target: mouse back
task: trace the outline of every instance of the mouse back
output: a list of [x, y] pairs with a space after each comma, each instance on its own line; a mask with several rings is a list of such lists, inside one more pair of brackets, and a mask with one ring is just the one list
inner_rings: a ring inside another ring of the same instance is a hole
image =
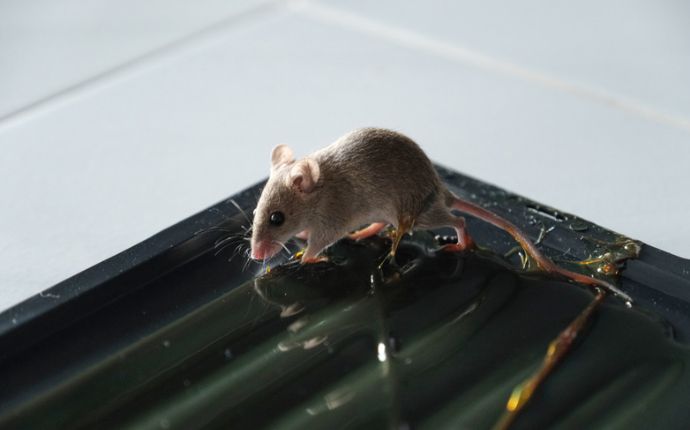
[[367, 207], [391, 205], [391, 210], [407, 212], [418, 212], [422, 202], [432, 199], [443, 190], [439, 177], [430, 160], [419, 146], [410, 138], [396, 131], [377, 128], [362, 128], [349, 133], [339, 139], [333, 144], [314, 154], [314, 158], [318, 161], [324, 174], [324, 181], [341, 185], [341, 195], [347, 195], [347, 189], [352, 190], [351, 198]]

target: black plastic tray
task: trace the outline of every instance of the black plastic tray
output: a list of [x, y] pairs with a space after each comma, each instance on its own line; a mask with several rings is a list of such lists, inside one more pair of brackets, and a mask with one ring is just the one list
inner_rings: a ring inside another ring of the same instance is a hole
[[[146, 361], [146, 356], [178, 346], [164, 339], [147, 353], [147, 342], [165, 330], [194, 323], [194, 315], [211, 306], [262, 271], [262, 267], [241, 255], [230, 258], [237, 242], [223, 242], [230, 234], [241, 234], [249, 224], [245, 214], [251, 214], [263, 184], [257, 184], [173, 226], [129, 249], [72, 277], [0, 314], [0, 428], [37, 428], [43, 425], [59, 428], [114, 427], [190, 428], [165, 415], [140, 418], [156, 408], [154, 396], [179, 389], [188, 391], [194, 380], [181, 377], [181, 386], [156, 381], [160, 375], [173, 375], [177, 372], [202, 372], [187, 361]], [[589, 258], [607, 242], [614, 241], [621, 236], [576, 217], [536, 203], [439, 166], [440, 175], [456, 193], [485, 206], [510, 219], [536, 239], [545, 228], [550, 229], [540, 246], [554, 259], [583, 260]], [[644, 244], [638, 259], [627, 261], [620, 277], [620, 287], [634, 298], [636, 308], [667, 322], [682, 349], [690, 338], [690, 262]], [[469, 219], [469, 229], [479, 244], [501, 254], [515, 246], [508, 236], [478, 220]], [[228, 359], [238, 353], [209, 341], [202, 346], [186, 345], [187, 350], [181, 356], [207, 360], [211, 369], [220, 365], [203, 351], [219, 349]], [[198, 427], [233, 427], [222, 417], [247, 423], [253, 421], [215, 408], [211, 420], [197, 419]], [[393, 411], [397, 406], [390, 410], [399, 416], [384, 422], [422, 428], [433, 421], [424, 421], [427, 415]], [[253, 332], [244, 337], [238, 350], [251, 348], [252, 342], [263, 342], [269, 330], [257, 321]], [[679, 428], [687, 428], [688, 411], [675, 410], [672, 414]], [[140, 352], [141, 360], [135, 369], [118, 366]], [[350, 422], [353, 427], [368, 427], [377, 421]], [[314, 427], [332, 428], [333, 423], [314, 420]], [[228, 308], [228, 314], [244, 312], [242, 308]], [[445, 398], [442, 394], [435, 401], [435, 411]], [[88, 380], [94, 372], [103, 374], [96, 381]], [[147, 391], [147, 384], [159, 384], [157, 390]], [[134, 411], [131, 401], [144, 406]], [[204, 405], [201, 401], [199, 415], [205, 416]], [[554, 417], [564, 416], [561, 411], [550, 413]], [[296, 422], [283, 420], [280, 427]], [[282, 398], [274, 393], [266, 400]], [[139, 418], [126, 417], [129, 410]], [[267, 418], [259, 424], [276, 423]], [[131, 390], [119, 384], [132, 384]], [[300, 408], [298, 403], [284, 407]], [[223, 243], [233, 245], [223, 250]]]

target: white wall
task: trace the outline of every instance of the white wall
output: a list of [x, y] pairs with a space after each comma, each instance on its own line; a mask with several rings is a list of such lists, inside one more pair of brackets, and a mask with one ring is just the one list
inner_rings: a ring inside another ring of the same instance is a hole
[[350, 128], [368, 125], [391, 127], [415, 137], [434, 160], [682, 256], [690, 256], [689, 189], [690, 181], [690, 46], [689, 3], [681, 1], [583, 1], [469, 2], [328, 1], [310, 2], [207, 0], [203, 2], [166, 1], [4, 0], [0, 10], [0, 311], [130, 246], [267, 175], [269, 149], [278, 142], [290, 143], [300, 155], [325, 145]]

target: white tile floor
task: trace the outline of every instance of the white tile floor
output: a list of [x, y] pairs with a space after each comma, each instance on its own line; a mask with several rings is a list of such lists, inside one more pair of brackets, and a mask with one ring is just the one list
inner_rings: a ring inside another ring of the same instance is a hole
[[394, 2], [336, 1], [304, 2], [207, 0], [203, 2], [164, 1], [6, 0], [0, 3], [0, 195], [0, 311], [104, 259], [267, 175], [269, 149], [278, 142], [291, 143], [300, 155], [316, 149], [354, 126], [375, 125], [396, 128], [416, 138], [433, 159], [475, 176], [588, 219], [681, 256], [690, 256], [689, 198], [690, 177], [690, 48], [689, 3], [682, 1], [491, 2]]

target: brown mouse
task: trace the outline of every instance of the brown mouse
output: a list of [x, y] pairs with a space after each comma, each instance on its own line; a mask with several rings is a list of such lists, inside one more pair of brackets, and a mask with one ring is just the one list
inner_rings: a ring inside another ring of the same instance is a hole
[[[272, 151], [270, 176], [256, 207], [251, 242], [251, 257], [256, 260], [264, 260], [276, 255], [284, 246], [284, 242], [296, 235], [308, 241], [302, 257], [302, 263], [318, 261], [320, 252], [344, 236], [360, 239], [376, 234], [388, 224], [394, 225], [396, 231], [391, 251], [393, 256], [402, 236], [413, 229], [429, 229], [450, 226], [457, 232], [457, 243], [443, 247], [451, 251], [462, 251], [472, 246], [472, 241], [465, 228], [465, 219], [452, 213], [453, 209], [477, 217], [506, 231], [516, 240], [541, 270], [562, 276], [584, 284], [601, 287], [630, 302], [631, 298], [610, 283], [559, 267], [541, 253], [524, 232], [507, 220], [475, 204], [459, 198], [444, 186], [430, 160], [414, 141], [399, 132], [377, 128], [364, 128], [347, 133], [332, 144], [300, 160], [295, 160], [291, 149], [285, 145], [278, 145]], [[351, 234], [349, 233], [366, 224], [370, 226]]]

